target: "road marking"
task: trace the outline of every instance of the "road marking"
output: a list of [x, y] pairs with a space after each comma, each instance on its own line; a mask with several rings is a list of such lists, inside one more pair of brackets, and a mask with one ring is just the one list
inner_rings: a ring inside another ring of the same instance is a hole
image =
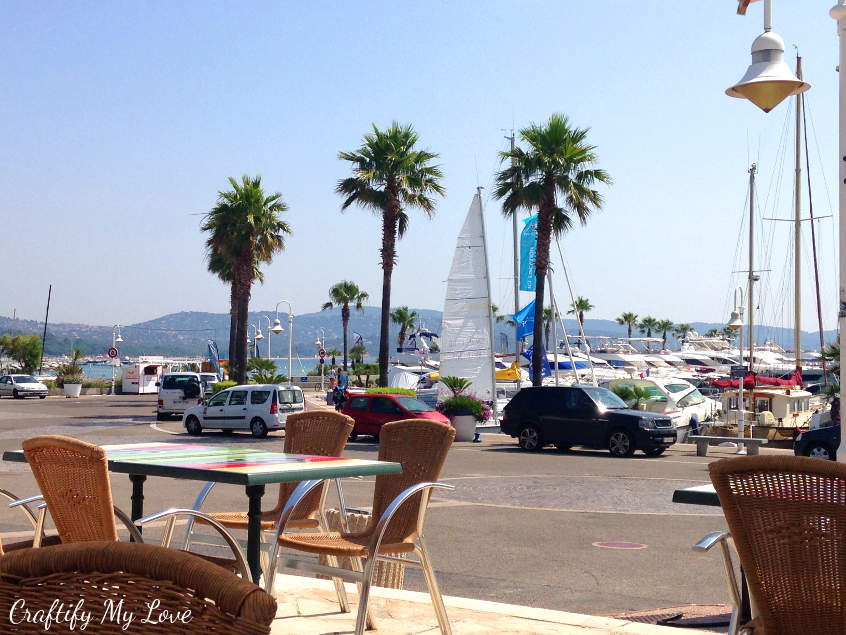
[[602, 541], [600, 542], [593, 542], [591, 546], [610, 549], [623, 549], [634, 550], [647, 548], [647, 545], [641, 543], [637, 543], [622, 541]]
[[474, 502], [437, 500], [433, 498], [430, 507], [437, 506], [461, 506], [459, 505], [486, 507], [498, 509], [511, 509], [519, 511], [528, 511], [574, 513], [591, 514], [623, 515], [669, 516], [700, 517], [714, 518], [722, 515], [721, 508], [715, 507], [714, 513], [703, 513], [699, 512], [687, 513], [630, 511], [563, 508], [542, 507]]
[[184, 434], [183, 432], [172, 432], [158, 427], [157, 423], [149, 423], [150, 427], [155, 430], [164, 433], [172, 435], [178, 435], [180, 436]]

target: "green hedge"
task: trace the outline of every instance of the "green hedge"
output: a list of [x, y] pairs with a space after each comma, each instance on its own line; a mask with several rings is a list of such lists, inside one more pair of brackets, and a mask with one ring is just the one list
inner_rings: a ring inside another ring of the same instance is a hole
[[374, 387], [366, 389], [366, 394], [384, 394], [405, 395], [413, 397], [417, 396], [415, 389], [385, 387]]
[[237, 382], [233, 381], [222, 381], [214, 384], [212, 388], [212, 393], [216, 393], [227, 388], [237, 385]]

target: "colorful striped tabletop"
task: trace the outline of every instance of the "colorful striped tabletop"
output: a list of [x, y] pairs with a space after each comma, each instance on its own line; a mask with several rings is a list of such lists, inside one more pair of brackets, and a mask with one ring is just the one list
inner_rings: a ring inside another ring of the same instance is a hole
[[[278, 453], [245, 447], [212, 445], [196, 443], [154, 443], [102, 445], [106, 452], [110, 471], [118, 473], [140, 474], [248, 485], [312, 479], [385, 474], [402, 472], [400, 463], [359, 459]], [[5, 451], [3, 460], [14, 461], [26, 461], [22, 451]]]

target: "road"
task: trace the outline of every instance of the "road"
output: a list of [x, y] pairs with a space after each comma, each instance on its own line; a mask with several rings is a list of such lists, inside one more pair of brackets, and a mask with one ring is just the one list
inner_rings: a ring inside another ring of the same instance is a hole
[[[696, 457], [694, 445], [677, 445], [659, 458], [614, 459], [606, 452], [576, 450], [563, 454], [550, 448], [534, 455], [519, 450], [514, 440], [501, 434], [484, 434], [482, 444], [462, 443], [453, 445], [441, 478], [456, 485], [455, 492], [435, 495], [426, 517], [426, 538], [443, 592], [447, 594], [596, 615], [693, 603], [728, 602], [718, 554], [693, 554], [690, 545], [709, 532], [726, 527], [719, 509], [673, 504], [670, 499], [675, 488], [708, 482], [707, 463], [730, 455], [722, 449], [706, 457]], [[22, 439], [39, 434], [60, 434], [99, 444], [197, 440], [185, 434], [179, 421], [155, 422], [155, 395], [123, 395], [0, 401], [0, 449], [20, 449]], [[191, 505], [201, 483], [149, 477], [145, 486], [145, 511]], [[0, 486], [25, 496], [37, 490], [27, 465], [0, 461]], [[198, 441], [205, 443], [254, 445], [270, 451], [282, 451], [284, 439], [281, 432], [259, 441], [242, 432], [226, 437], [218, 433], [206, 433]], [[244, 509], [247, 500], [241, 487], [217, 485], [206, 505], [206, 510]], [[369, 506], [373, 479], [350, 480], [344, 485], [349, 505]], [[22, 536], [26, 526], [21, 516], [0, 509], [0, 527], [6, 537]], [[114, 474], [111, 482], [115, 504], [129, 511], [130, 484], [126, 475]], [[348, 443], [345, 456], [374, 459], [379, 448], [370, 438]], [[426, 590], [421, 576], [413, 569], [406, 574], [406, 589]], [[635, 543], [634, 548], [611, 548], [602, 542]], [[269, 486], [264, 507], [271, 507], [275, 491]]]

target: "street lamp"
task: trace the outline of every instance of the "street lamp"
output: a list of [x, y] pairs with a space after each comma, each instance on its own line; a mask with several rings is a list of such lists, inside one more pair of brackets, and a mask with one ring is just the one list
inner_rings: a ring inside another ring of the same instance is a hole
[[[115, 324], [117, 325], [113, 325], [112, 342], [112, 348], [116, 350], [116, 344], [124, 342], [120, 334], [120, 325]], [[119, 364], [119, 355], [112, 360], [112, 371], [111, 390], [111, 394], [114, 395], [115, 393], [115, 364], [116, 360]]]
[[258, 325], [253, 325], [256, 330], [255, 336], [254, 337], [254, 341], [255, 357], [259, 358], [259, 349], [258, 342], [264, 339], [259, 323]]
[[[259, 325], [262, 318], [267, 320], [268, 333], [267, 340], [268, 338], [267, 351], [267, 358], [270, 359], [271, 357], [271, 336], [273, 332], [271, 328], [271, 322], [269, 317], [265, 315], [259, 317]], [[259, 329], [259, 333], [256, 339], [264, 339], [264, 337]]]
[[249, 328], [254, 328], [254, 336], [253, 340], [255, 344], [253, 354], [254, 357], [257, 357], [258, 335], [260, 332], [257, 326], [253, 324], [249, 323], [248, 326], [247, 345], [252, 344], [249, 335]]
[[784, 42], [780, 36], [771, 30], [771, 0], [765, 0], [764, 13], [764, 33], [757, 37], [751, 47], [752, 60], [746, 72], [739, 82], [726, 90], [726, 94], [732, 97], [747, 99], [766, 112], [770, 111], [788, 96], [802, 93], [810, 88], [809, 84], [797, 78], [784, 61]]
[[[320, 355], [319, 363], [320, 367], [321, 379], [321, 393], [325, 393], [324, 378], [324, 374], [325, 358]], [[321, 333], [321, 338], [315, 341], [315, 345], [319, 347], [319, 351], [325, 351], [325, 330], [321, 327], [319, 329]]]
[[[846, 111], [846, 65], [846, 0], [840, 0], [830, 11], [830, 16], [837, 21], [837, 29], [839, 40], [839, 155], [839, 270], [840, 279], [839, 300], [839, 329], [842, 334], [846, 328], [846, 251], [844, 247], [846, 243]], [[846, 463], [846, 435], [841, 434], [841, 441], [837, 453], [837, 460]], [[841, 398], [840, 414], [841, 430], [843, 425], [844, 405]], [[844, 369], [844, 356], [841, 348], [840, 367]]]
[[292, 338], [293, 310], [290, 302], [286, 300], [282, 300], [277, 303], [275, 311], [276, 313], [276, 318], [273, 326], [271, 330], [277, 334], [283, 331], [278, 315], [278, 306], [283, 303], [288, 305], [288, 322], [289, 326], [288, 333], [288, 383], [292, 385]]
[[[738, 344], [740, 363], [743, 367], [743, 359], [742, 350], [743, 336], [742, 332], [743, 324], [743, 290], [740, 285], [735, 289], [734, 300], [734, 310], [731, 315], [731, 319], [728, 324], [729, 328], [739, 332]], [[743, 392], [744, 388], [745, 372], [743, 377], [738, 378], [739, 383], [738, 402], [738, 417], [736, 421], [738, 428], [738, 436], [741, 440], [744, 436], [744, 399]], [[746, 454], [745, 444], [738, 442], [737, 454]], [[738, 304], [738, 293], [740, 297], [740, 301]]]

